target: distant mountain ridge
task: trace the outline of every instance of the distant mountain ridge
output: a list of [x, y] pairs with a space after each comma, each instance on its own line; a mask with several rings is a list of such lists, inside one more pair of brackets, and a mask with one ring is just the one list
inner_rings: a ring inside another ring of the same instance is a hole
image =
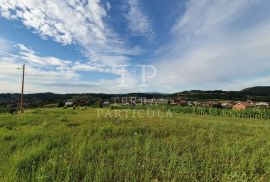
[[[37, 107], [49, 104], [62, 103], [68, 100], [75, 100], [86, 101], [90, 103], [97, 103], [102, 100], [110, 100], [114, 97], [144, 97], [148, 99], [155, 98], [181, 99], [197, 101], [208, 100], [221, 100], [244, 101], [248, 100], [259, 101], [265, 101], [270, 102], [270, 86], [257, 86], [255, 87], [247, 88], [240, 91], [224, 91], [220, 90], [208, 91], [196, 90], [186, 91], [170, 94], [160, 93], [156, 92], [140, 93], [116, 94], [89, 93], [79, 94], [65, 94], [43, 93], [29, 94], [25, 94], [25, 103], [31, 107]], [[20, 94], [0, 94], [0, 107], [12, 106], [15, 107], [19, 103], [20, 99]]]
[[254, 95], [258, 95], [265, 96], [270, 95], [270, 86], [257, 86], [248, 88], [242, 90], [241, 92], [250, 94]]
[[185, 91], [172, 94], [171, 96], [177, 97], [185, 99], [198, 100], [236, 100], [247, 100], [262, 101], [266, 101], [270, 102], [270, 86], [254, 86], [256, 87], [252, 87], [244, 89], [240, 91], [225, 91], [219, 90], [207, 91], [197, 90]]

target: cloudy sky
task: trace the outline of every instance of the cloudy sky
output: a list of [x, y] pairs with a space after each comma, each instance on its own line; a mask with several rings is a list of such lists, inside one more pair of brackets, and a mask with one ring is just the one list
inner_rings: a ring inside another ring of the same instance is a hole
[[106, 93], [146, 92], [156, 91], [168, 93], [193, 89], [214, 90], [218, 89], [229, 90], [238, 90], [257, 85], [270, 85], [270, 0], [132, 0], [0, 0], [0, 92], [20, 92], [21, 70], [17, 69], [26, 63], [26, 93], [46, 92], [67, 93], [99, 92]]

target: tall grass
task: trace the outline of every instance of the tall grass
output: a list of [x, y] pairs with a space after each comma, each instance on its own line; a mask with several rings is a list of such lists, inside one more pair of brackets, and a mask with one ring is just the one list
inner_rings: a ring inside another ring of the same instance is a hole
[[250, 108], [243, 110], [238, 110], [226, 109], [207, 107], [187, 106], [182, 106], [162, 105], [139, 105], [137, 106], [113, 106], [110, 108], [115, 109], [133, 109], [146, 110], [148, 109], [152, 110], [169, 111], [177, 113], [186, 113], [202, 115], [222, 116], [231, 117], [245, 118], [254, 119], [270, 119], [270, 109], [266, 108], [257, 108], [259, 107]]
[[204, 116], [185, 114], [173, 114], [173, 118], [157, 117], [108, 117], [98, 116], [96, 109], [80, 110], [62, 109], [51, 109], [47, 110], [36, 110], [20, 115], [0, 115], [0, 181], [152, 181], [268, 181], [270, 177], [270, 125], [269, 121], [241, 119], [237, 118]]

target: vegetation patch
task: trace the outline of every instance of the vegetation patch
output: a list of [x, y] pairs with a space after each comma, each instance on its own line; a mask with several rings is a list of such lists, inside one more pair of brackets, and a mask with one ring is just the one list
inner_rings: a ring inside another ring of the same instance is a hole
[[[142, 113], [143, 117], [131, 118], [114, 117], [108, 118], [98, 117], [98, 109], [90, 109], [82, 110], [44, 109], [37, 113], [27, 112], [21, 116], [1, 114], [0, 119], [1, 126], [0, 131], [0, 181], [135, 181], [269, 181], [270, 177], [270, 124], [269, 120], [248, 119], [240, 118], [203, 115], [199, 116], [191, 114], [175, 113], [173, 118], [159, 117], [148, 118], [146, 113]], [[5, 126], [12, 126], [13, 130], [7, 130]]]

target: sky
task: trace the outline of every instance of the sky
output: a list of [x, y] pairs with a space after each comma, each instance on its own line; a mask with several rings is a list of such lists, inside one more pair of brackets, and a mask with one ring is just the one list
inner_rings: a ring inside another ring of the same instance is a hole
[[270, 82], [270, 0], [151, 0], [150, 0], [0, 0], [0, 93], [16, 93], [20, 92], [22, 72], [21, 67], [25, 63], [25, 93], [49, 92], [60, 93], [112, 93], [153, 92], [172, 93], [187, 90], [239, 90], [254, 86], [267, 86]]

